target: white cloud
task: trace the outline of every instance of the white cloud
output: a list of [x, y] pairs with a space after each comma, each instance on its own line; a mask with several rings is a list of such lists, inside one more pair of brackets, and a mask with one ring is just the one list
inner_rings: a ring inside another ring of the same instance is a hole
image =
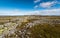
[[39, 7], [37, 4], [34, 8], [35, 9]]
[[[53, 1], [42, 2], [41, 4], [40, 1], [42, 1], [42, 0], [35, 0], [34, 3], [38, 3], [39, 2], [40, 4], [38, 4], [36, 6], [34, 6], [34, 9], [35, 7], [37, 8], [37, 7], [42, 7], [42, 8], [51, 8], [53, 6], [57, 4], [60, 4], [60, 2], [56, 0], [53, 0]], [[36, 7], [36, 6], [38, 6]]]
[[14, 10], [10, 9], [11, 10], [7, 9], [3, 9], [1, 10], [0, 11], [0, 15], [22, 15], [23, 12], [18, 9], [12, 9]]
[[35, 0], [34, 3], [36, 3], [40, 2], [40, 0]]
[[40, 3], [39, 7], [40, 6], [44, 8], [50, 8], [50, 7], [55, 5], [57, 2], [55, 1], [51, 1], [53, 2], [46, 2]]
[[0, 10], [0, 15], [4, 15], [2, 16], [7, 15], [13, 16], [16, 15], [60, 15], [60, 8], [58, 9], [51, 9], [41, 10], [29, 11], [24, 11], [24, 12], [20, 10], [17, 9], [13, 10]]
[[60, 9], [48, 9], [44, 10], [38, 10], [26, 12], [25, 15], [60, 15]]
[[48, 9], [50, 10], [46, 9], [48, 10], [40, 10], [42, 11], [39, 10], [34, 13], [37, 15], [60, 15], [60, 9]]

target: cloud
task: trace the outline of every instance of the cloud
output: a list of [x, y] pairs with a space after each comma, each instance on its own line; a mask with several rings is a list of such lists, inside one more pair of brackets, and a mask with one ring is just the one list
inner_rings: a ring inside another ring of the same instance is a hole
[[36, 10], [35, 13], [37, 15], [60, 15], [60, 9], [48, 9], [50, 10], [46, 9], [48, 10], [43, 10], [39, 11], [41, 10]]
[[33, 7], [35, 8], [34, 9], [38, 8], [40, 6], [37, 5]]
[[[37, 8], [37, 7], [42, 8], [40, 7], [45, 8], [52, 8], [50, 7], [57, 5], [55, 4], [60, 4], [60, 2], [56, 0], [44, 2], [43, 0], [37, 1], [34, 2], [39, 4], [36, 4], [36, 6], [33, 6]], [[39, 2], [41, 1], [42, 1], [43, 2]]]
[[60, 15], [60, 8], [58, 9], [51, 9], [41, 10], [29, 11], [26, 12], [25, 15], [56, 15], [56, 16]]
[[34, 0], [34, 3], [36, 3], [40, 2], [40, 0]]
[[40, 3], [40, 6], [44, 8], [50, 8], [50, 7], [55, 5], [57, 3], [54, 1], [50, 2], [46, 2]]
[[21, 15], [32, 15], [36, 13], [33, 11], [25, 11], [17, 9], [3, 9], [1, 10], [0, 8], [0, 16], [10, 16]]
[[0, 16], [3, 15], [1, 16], [7, 15], [5, 16], [9, 15], [8, 16], [21, 15], [60, 15], [60, 8], [58, 9], [52, 9], [40, 10], [30, 11], [32, 10], [28, 11], [24, 11], [24, 12], [18, 9], [10, 10], [0, 10]]
[[9, 15], [11, 16], [14, 15], [12, 16], [17, 15], [22, 15], [23, 12], [21, 10], [17, 9], [3, 9], [1, 10], [0, 8], [0, 15], [4, 16], [5, 15]]

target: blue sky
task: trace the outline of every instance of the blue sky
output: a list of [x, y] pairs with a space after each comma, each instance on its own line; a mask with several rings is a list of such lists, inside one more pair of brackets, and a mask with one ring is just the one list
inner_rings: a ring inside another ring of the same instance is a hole
[[0, 0], [0, 8], [6, 8], [10, 9], [8, 8], [14, 9], [14, 8], [18, 9], [27, 10], [33, 9], [33, 0]]
[[60, 12], [59, 14], [60, 10], [60, 0], [0, 0], [0, 15], [60, 15]]

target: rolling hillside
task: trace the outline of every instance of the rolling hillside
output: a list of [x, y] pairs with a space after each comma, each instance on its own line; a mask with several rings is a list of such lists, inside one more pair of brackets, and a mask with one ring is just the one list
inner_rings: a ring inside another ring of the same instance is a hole
[[60, 16], [37, 16], [31, 15], [33, 16], [7, 16], [3, 17], [5, 16], [0, 16], [0, 38], [60, 38]]

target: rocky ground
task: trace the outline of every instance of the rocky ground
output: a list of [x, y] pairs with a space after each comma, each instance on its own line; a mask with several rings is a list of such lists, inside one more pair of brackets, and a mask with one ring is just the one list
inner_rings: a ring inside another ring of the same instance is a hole
[[15, 17], [13, 16], [11, 17], [0, 17], [0, 38], [60, 38], [60, 30], [59, 32], [60, 28], [60, 17], [56, 17], [48, 16], [49, 17], [45, 16], [47, 17], [43, 16], [19, 16], [21, 17], [17, 16]]

